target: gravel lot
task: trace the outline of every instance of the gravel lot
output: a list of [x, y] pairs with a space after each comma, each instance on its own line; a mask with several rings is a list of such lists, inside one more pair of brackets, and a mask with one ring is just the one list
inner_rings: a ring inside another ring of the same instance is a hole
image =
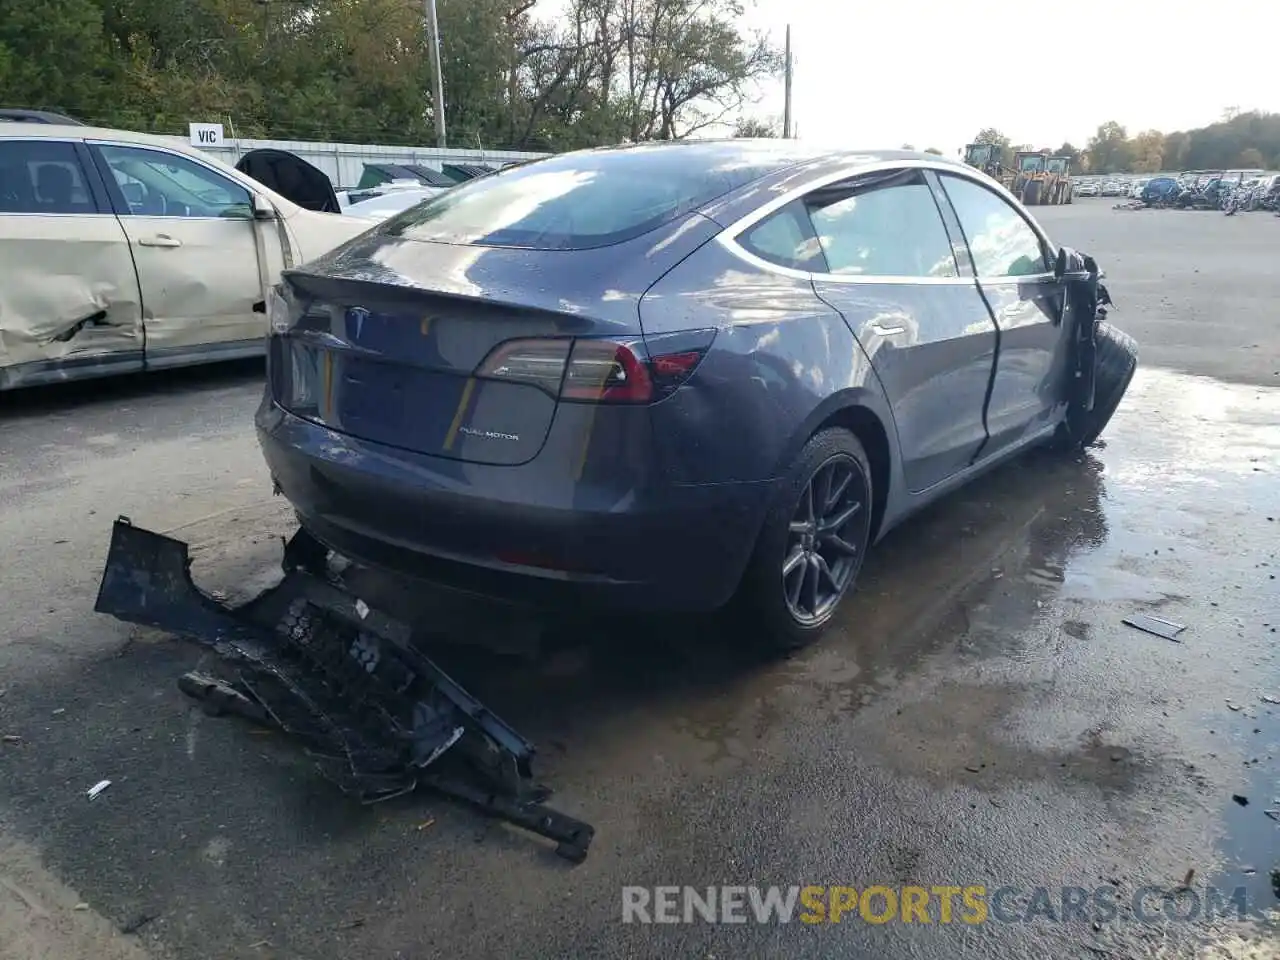
[[[0, 577], [9, 617], [0, 638], [0, 733], [17, 741], [0, 743], [0, 958], [309, 958], [745, 956], [1192, 957], [1192, 937], [1209, 937], [1223, 956], [1277, 956], [1267, 932], [1235, 924], [1134, 922], [1123, 906], [1142, 885], [1245, 886], [1251, 905], [1276, 907], [1269, 873], [1280, 866], [1279, 786], [1280, 670], [1276, 657], [1280, 436], [1280, 274], [1274, 267], [1280, 222], [1268, 215], [1112, 211], [1110, 202], [1086, 200], [1039, 214], [1054, 236], [1099, 258], [1119, 307], [1111, 319], [1139, 339], [1143, 365], [1102, 446], [1075, 462], [1037, 454], [948, 499], [893, 533], [869, 560], [860, 589], [827, 639], [790, 662], [754, 663], [713, 626], [602, 622], [589, 632], [552, 636], [537, 658], [503, 655], [481, 681], [474, 648], [444, 649], [439, 655], [541, 748], [539, 772], [563, 810], [596, 824], [598, 835], [586, 864], [571, 868], [536, 842], [425, 793], [367, 809], [343, 801], [290, 744], [193, 710], [173, 681], [203, 661], [195, 647], [91, 613], [112, 519], [118, 514], [188, 539], [203, 584], [235, 594], [263, 581], [291, 524], [281, 500], [271, 498], [250, 425], [261, 373], [250, 365], [0, 397], [0, 540], [10, 547]], [[623, 884], [910, 885], [1115, 886], [1123, 904], [1116, 922], [907, 924], [622, 925]], [[1187, 623], [1178, 644], [1121, 625], [1133, 611]], [[84, 791], [105, 777], [114, 783], [92, 804]]]

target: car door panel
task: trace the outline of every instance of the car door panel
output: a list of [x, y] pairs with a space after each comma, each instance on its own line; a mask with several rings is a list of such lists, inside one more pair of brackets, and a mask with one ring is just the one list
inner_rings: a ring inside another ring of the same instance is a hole
[[[829, 278], [814, 278], [815, 292], [840, 312], [867, 354], [891, 404], [903, 461], [904, 479], [910, 492], [921, 492], [967, 466], [986, 440], [982, 412], [995, 354], [995, 331], [972, 279], [949, 284], [840, 283]], [[971, 317], [971, 323], [961, 327], [957, 317]]]
[[1059, 419], [1065, 403], [1068, 350], [1062, 315], [1064, 286], [1051, 272], [1047, 240], [1012, 203], [988, 187], [968, 177], [944, 172], [938, 176], [966, 242], [970, 259], [999, 335], [996, 365], [984, 418], [989, 438], [980, 455], [988, 456], [1042, 433]]
[[1034, 278], [980, 279], [1000, 334], [999, 353], [987, 414], [987, 426], [991, 441], [986, 452], [993, 452], [1041, 432], [1056, 419], [1065, 397], [1066, 352], [1061, 317], [1063, 288], [1052, 275]]
[[127, 238], [119, 222], [91, 185], [73, 142], [0, 139], [0, 388], [63, 380], [109, 365], [121, 373], [142, 367], [143, 334], [139, 290]]
[[265, 338], [265, 315], [254, 308], [262, 299], [251, 221], [177, 220], [166, 218], [132, 217], [122, 219], [133, 248], [142, 292], [148, 366], [163, 365], [167, 355], [184, 353], [200, 348]]
[[261, 350], [266, 330], [255, 224], [251, 217], [251, 196], [244, 187], [189, 159], [154, 149], [98, 144], [99, 165], [123, 208], [120, 220], [129, 239], [141, 288], [147, 367], [161, 367], [215, 354], [234, 355]]
[[[823, 241], [830, 272], [813, 274], [814, 291], [841, 313], [870, 359], [893, 410], [907, 489], [917, 494], [967, 467], [986, 441], [983, 410], [995, 356], [997, 331], [973, 279], [962, 275], [932, 190], [920, 170], [905, 170], [847, 183], [848, 198], [815, 209], [815, 229]], [[821, 210], [832, 211], [825, 226]]]

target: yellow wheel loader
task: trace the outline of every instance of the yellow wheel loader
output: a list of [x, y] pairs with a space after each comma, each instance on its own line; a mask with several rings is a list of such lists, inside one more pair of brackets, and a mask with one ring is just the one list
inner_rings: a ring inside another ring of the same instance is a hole
[[1071, 158], [1067, 156], [1056, 156], [1048, 158], [1048, 172], [1056, 177], [1057, 181], [1055, 203], [1068, 204], [1073, 203], [1074, 193], [1074, 182], [1071, 175]]
[[1069, 172], [1070, 160], [1066, 157], [1050, 157], [1046, 152], [1019, 152], [1015, 154], [1013, 179], [1010, 191], [1026, 205], [1054, 205], [1071, 202], [1072, 196], [1072, 185]]
[[1002, 149], [999, 145], [987, 143], [972, 143], [965, 146], [964, 162], [999, 180], [1004, 172], [1001, 161]]

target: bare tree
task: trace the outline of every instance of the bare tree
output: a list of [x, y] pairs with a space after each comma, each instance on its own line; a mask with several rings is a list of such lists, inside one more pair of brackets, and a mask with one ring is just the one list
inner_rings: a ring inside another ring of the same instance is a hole
[[773, 121], [752, 117], [742, 117], [737, 120], [734, 129], [734, 137], [741, 138], [775, 138], [779, 135], [777, 126]]
[[760, 36], [746, 36], [736, 25], [743, 12], [738, 0], [574, 0], [559, 23], [528, 24], [517, 58], [519, 76], [510, 78], [508, 89], [524, 96], [510, 96], [512, 139], [523, 140], [550, 124], [570, 139], [642, 140], [679, 138], [725, 121], [749, 101], [755, 83], [779, 71], [781, 55]]

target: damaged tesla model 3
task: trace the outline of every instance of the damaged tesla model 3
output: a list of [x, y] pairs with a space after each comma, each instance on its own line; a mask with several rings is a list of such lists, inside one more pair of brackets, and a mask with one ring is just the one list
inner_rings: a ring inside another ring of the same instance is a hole
[[269, 379], [256, 427], [272, 476], [308, 531], [335, 551], [366, 564], [503, 597], [599, 602], [611, 609], [748, 611], [761, 637], [790, 648], [819, 634], [856, 579], [867, 547], [908, 514], [1028, 446], [1055, 441], [1077, 447], [1095, 440], [1120, 402], [1136, 364], [1134, 342], [1104, 321], [1108, 297], [1092, 259], [1052, 246], [1045, 232], [997, 183], [972, 168], [924, 153], [819, 151], [793, 141], [699, 141], [589, 150], [536, 161], [464, 185], [398, 215], [320, 259], [285, 273], [270, 304]]

